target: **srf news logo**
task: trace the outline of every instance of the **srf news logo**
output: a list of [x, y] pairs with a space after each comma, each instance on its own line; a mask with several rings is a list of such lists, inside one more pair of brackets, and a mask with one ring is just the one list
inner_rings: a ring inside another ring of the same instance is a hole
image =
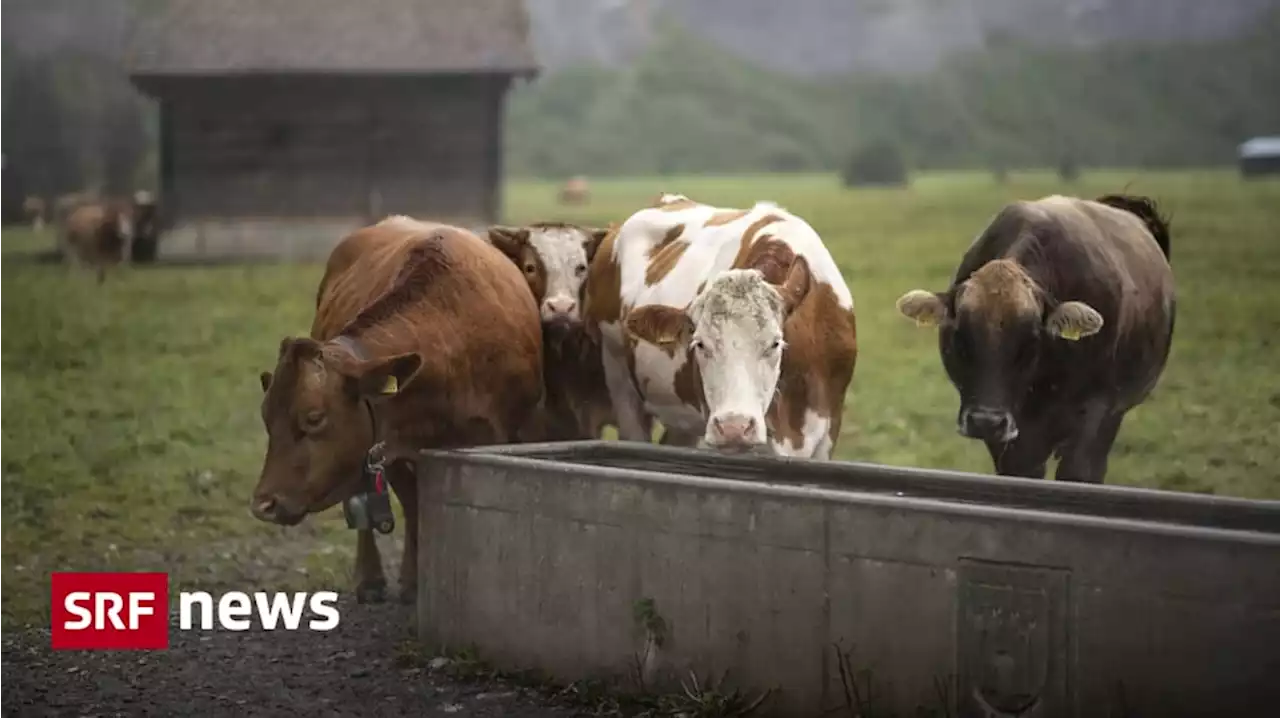
[[[164, 573], [61, 573], [51, 574], [52, 648], [56, 650], [167, 649], [169, 644], [169, 608], [168, 575]], [[252, 628], [254, 614], [264, 630], [298, 630], [308, 607], [315, 617], [306, 622], [308, 630], [327, 631], [337, 627], [340, 617], [336, 607], [337, 592], [323, 592], [290, 594], [257, 592], [253, 594], [231, 591], [216, 598], [205, 592], [182, 592], [179, 597], [179, 629], [192, 630], [194, 613], [198, 612], [201, 630], [212, 630], [215, 620], [225, 630], [242, 631]]]

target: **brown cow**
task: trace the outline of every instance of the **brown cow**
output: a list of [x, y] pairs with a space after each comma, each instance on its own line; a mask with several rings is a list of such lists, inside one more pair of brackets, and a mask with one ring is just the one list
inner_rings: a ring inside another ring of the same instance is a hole
[[[416, 591], [417, 537], [416, 485], [410, 459], [416, 449], [514, 442], [542, 398], [542, 346], [537, 310], [519, 272], [491, 245], [462, 228], [392, 217], [348, 235], [335, 247], [322, 282], [310, 338], [286, 338], [281, 344], [274, 373], [262, 373], [262, 418], [269, 435], [260, 481], [253, 492], [251, 511], [259, 519], [285, 525], [296, 525], [308, 514], [325, 510], [358, 492], [366, 454], [376, 442], [383, 444], [387, 476], [405, 511], [405, 541], [400, 580], [402, 600], [412, 601]], [[372, 532], [359, 530], [356, 556], [357, 598], [361, 601], [383, 601], [386, 583]]]
[[605, 425], [614, 424], [612, 405], [604, 377], [599, 344], [587, 331], [581, 319], [581, 306], [586, 285], [587, 268], [607, 230], [586, 228], [561, 223], [545, 222], [522, 227], [491, 227], [488, 239], [520, 268], [540, 310], [544, 333], [546, 404], [537, 422], [525, 435], [525, 439], [548, 441], [599, 438]]
[[96, 270], [98, 284], [104, 282], [107, 268], [128, 260], [135, 242], [149, 241], [154, 243], [158, 231], [156, 205], [149, 192], [138, 191], [131, 200], [110, 199], [99, 201], [82, 201], [70, 207], [60, 232], [60, 247], [66, 257], [74, 263], [88, 265]]
[[1148, 198], [1108, 195], [1095, 201], [1058, 196], [1007, 205], [967, 250], [947, 292], [912, 291], [898, 299], [898, 310], [921, 325], [939, 326], [939, 348], [946, 373], [960, 394], [959, 433], [985, 441], [998, 474], [1043, 478], [1050, 455], [1060, 456], [1056, 479], [1101, 483], [1105, 478], [1108, 456], [1126, 412], [1146, 399], [1162, 374], [1171, 346], [1175, 314], [1174, 278], [1169, 263], [1169, 227]]
[[62, 248], [67, 258], [74, 264], [87, 265], [95, 269], [98, 283], [104, 283], [107, 269], [125, 261], [128, 256], [134, 231], [132, 206], [124, 203], [112, 201], [83, 204], [72, 209], [62, 229]]
[[559, 199], [561, 204], [584, 204], [588, 202], [590, 195], [590, 189], [586, 178], [582, 176], [574, 176], [566, 181], [562, 187], [559, 194]]

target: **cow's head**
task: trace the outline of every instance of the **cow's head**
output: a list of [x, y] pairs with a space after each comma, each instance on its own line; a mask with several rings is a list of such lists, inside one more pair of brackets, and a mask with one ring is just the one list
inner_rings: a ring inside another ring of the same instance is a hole
[[627, 315], [626, 330], [635, 338], [691, 355], [697, 363], [707, 424], [702, 442], [711, 448], [737, 450], [761, 448], [767, 441], [766, 415], [777, 390], [784, 347], [784, 325], [793, 310], [808, 295], [812, 278], [805, 258], [797, 257], [781, 285], [771, 285], [757, 269], [728, 270], [715, 277], [685, 310], [661, 305], [647, 305], [636, 308]]
[[378, 359], [357, 359], [346, 346], [332, 342], [323, 345], [309, 338], [286, 338], [282, 343], [274, 373], [265, 372], [260, 376], [264, 394], [260, 412], [268, 435], [268, 444], [260, 479], [251, 499], [251, 512], [259, 519], [286, 525], [298, 524], [307, 514], [322, 511], [357, 492], [365, 455], [374, 442], [373, 403], [402, 392], [422, 366], [421, 356], [413, 353]]
[[939, 346], [944, 366], [961, 397], [957, 429], [964, 436], [1002, 442], [1010, 442], [1019, 435], [1015, 417], [1028, 393], [1043, 355], [1053, 342], [1078, 340], [1101, 331], [1103, 317], [1087, 304], [1077, 301], [1059, 302], [1043, 290], [1014, 260], [1000, 259], [987, 263], [946, 294], [914, 289], [897, 300], [899, 312], [921, 325], [939, 327]]
[[581, 303], [589, 265], [607, 230], [586, 228], [556, 223], [542, 223], [518, 228], [492, 226], [489, 231], [489, 241], [520, 267], [538, 304], [544, 325], [559, 328], [578, 326], [582, 322]]

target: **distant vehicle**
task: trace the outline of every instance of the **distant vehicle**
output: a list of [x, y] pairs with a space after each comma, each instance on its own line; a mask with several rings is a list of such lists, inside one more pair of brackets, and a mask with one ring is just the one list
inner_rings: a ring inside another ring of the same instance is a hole
[[1280, 136], [1265, 136], [1251, 138], [1240, 145], [1238, 151], [1239, 166], [1242, 176], [1250, 177], [1280, 174]]

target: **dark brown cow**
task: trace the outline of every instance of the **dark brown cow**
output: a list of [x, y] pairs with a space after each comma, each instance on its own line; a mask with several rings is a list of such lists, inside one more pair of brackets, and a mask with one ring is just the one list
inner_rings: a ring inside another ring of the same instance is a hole
[[1106, 476], [1108, 455], [1126, 412], [1146, 399], [1162, 374], [1171, 346], [1175, 314], [1174, 278], [1169, 263], [1169, 227], [1150, 199], [1109, 194], [1094, 201], [1057, 196], [1007, 205], [967, 250], [947, 292], [911, 291], [898, 299], [898, 310], [921, 325], [939, 326], [939, 347], [945, 370], [960, 394], [959, 433], [986, 442], [998, 474], [1043, 478], [1051, 454], [1060, 458], [1056, 479], [1101, 483]]
[[[268, 448], [250, 509], [257, 518], [285, 525], [298, 524], [306, 515], [327, 509], [358, 492], [366, 454], [379, 441], [389, 459], [386, 474], [405, 511], [405, 541], [400, 580], [402, 600], [412, 601], [416, 591], [417, 521], [415, 476], [409, 460], [416, 449], [514, 442], [542, 398], [542, 346], [537, 310], [519, 272], [494, 247], [464, 229], [393, 216], [349, 235], [333, 250], [320, 290], [310, 338], [286, 338], [281, 345], [274, 373], [263, 373], [262, 417], [268, 433]], [[357, 596], [360, 601], [382, 600], [385, 590], [381, 560], [371, 531], [359, 530], [356, 561]]]
[[491, 227], [488, 239], [519, 267], [540, 310], [544, 334], [546, 405], [524, 436], [526, 440], [551, 441], [599, 438], [604, 426], [615, 423], [612, 404], [605, 380], [599, 342], [586, 331], [581, 314], [588, 266], [607, 230], [581, 227], [556, 222], [542, 222], [523, 227]]

